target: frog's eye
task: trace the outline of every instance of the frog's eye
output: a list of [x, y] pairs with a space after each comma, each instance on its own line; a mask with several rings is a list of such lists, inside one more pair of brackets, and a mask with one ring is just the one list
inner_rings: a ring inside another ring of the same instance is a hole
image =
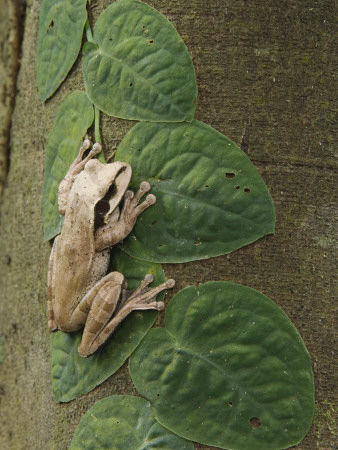
[[108, 191], [110, 193], [112, 193], [114, 191], [115, 187], [115, 183], [114, 182], [109, 186]]

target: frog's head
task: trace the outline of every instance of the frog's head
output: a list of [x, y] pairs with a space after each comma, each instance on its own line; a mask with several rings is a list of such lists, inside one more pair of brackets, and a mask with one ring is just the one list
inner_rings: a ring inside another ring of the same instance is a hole
[[96, 159], [92, 159], [85, 164], [85, 169], [90, 179], [90, 184], [92, 185], [94, 193], [95, 211], [98, 216], [105, 222], [107, 222], [108, 218], [113, 215], [115, 211], [118, 211], [118, 206], [122, 201], [129, 185], [132, 173], [132, 169], [128, 163], [120, 162], [116, 162], [105, 164]]

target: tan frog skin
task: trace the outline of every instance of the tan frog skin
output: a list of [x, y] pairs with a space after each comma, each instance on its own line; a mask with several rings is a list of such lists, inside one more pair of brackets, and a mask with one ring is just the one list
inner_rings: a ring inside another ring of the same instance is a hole
[[[108, 268], [111, 248], [122, 240], [130, 233], [136, 222], [137, 218], [143, 211], [156, 202], [156, 197], [150, 193], [141, 204], [141, 197], [150, 190], [150, 183], [142, 182], [136, 196], [128, 188], [132, 172], [129, 164], [121, 162], [105, 164], [92, 157], [101, 151], [101, 144], [94, 144], [87, 157], [83, 158], [84, 152], [91, 147], [90, 140], [85, 140], [77, 157], [70, 167], [58, 190], [58, 201], [59, 213], [64, 216], [64, 224], [60, 235], [55, 238], [50, 257], [48, 275], [48, 324], [51, 331], [58, 330], [73, 332], [84, 328], [81, 342], [78, 351], [81, 356], [86, 357], [92, 354], [105, 342], [120, 323], [131, 311], [151, 309], [160, 310], [164, 308], [163, 302], [157, 302], [156, 297], [159, 292], [174, 286], [174, 280], [170, 279], [155, 288], [148, 288], [154, 277], [148, 273], [137, 289], [133, 291], [127, 291], [127, 284], [122, 273], [116, 272], [106, 273]], [[101, 215], [101, 222], [96, 219]]]

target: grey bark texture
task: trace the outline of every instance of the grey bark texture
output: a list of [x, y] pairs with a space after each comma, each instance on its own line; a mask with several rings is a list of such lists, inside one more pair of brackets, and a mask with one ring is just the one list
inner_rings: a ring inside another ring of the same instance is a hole
[[[312, 428], [298, 449], [337, 449], [334, 410], [336, 403], [334, 369], [335, 331], [336, 165], [333, 146], [336, 130], [334, 110], [336, 62], [334, 42], [336, 5], [333, 0], [190, 0], [146, 0], [171, 20], [186, 43], [196, 68], [199, 91], [199, 98], [196, 118], [209, 124], [236, 142], [248, 155], [261, 173], [274, 199], [277, 215], [276, 233], [229, 255], [190, 263], [165, 266], [166, 276], [176, 278], [175, 293], [187, 285], [214, 280], [235, 281], [259, 290], [271, 298], [286, 312], [301, 334], [312, 358], [316, 387], [316, 413]], [[61, 102], [73, 89], [83, 89], [80, 57], [57, 93], [43, 105], [39, 98], [36, 83], [36, 49], [38, 22], [41, 0], [27, 0], [21, 54], [18, 45], [20, 32], [18, 11], [13, 15], [13, 0], [0, 0], [1, 33], [0, 84], [1, 119], [0, 142], [3, 154], [9, 154], [9, 167], [0, 205], [0, 439], [0, 449], [66, 449], [82, 415], [99, 399], [112, 394], [136, 394], [125, 365], [112, 377], [89, 394], [67, 404], [57, 404], [52, 395], [49, 362], [49, 335], [46, 316], [46, 275], [50, 245], [42, 240], [41, 204], [45, 142]], [[133, 123], [104, 116], [102, 124], [103, 142], [109, 153], [115, 148]], [[92, 23], [111, 0], [92, 1], [90, 16]], [[20, 67], [16, 85], [15, 74], [19, 61]], [[13, 113], [11, 109], [13, 97], [16, 103]], [[212, 448], [195, 444], [198, 449]], [[8, 28], [9, 19], [13, 21], [13, 27]]]

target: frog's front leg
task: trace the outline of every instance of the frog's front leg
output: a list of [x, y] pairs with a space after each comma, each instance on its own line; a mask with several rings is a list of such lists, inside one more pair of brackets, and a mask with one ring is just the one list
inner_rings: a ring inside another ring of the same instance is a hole
[[95, 234], [95, 245], [96, 251], [100, 251], [108, 247], [110, 247], [122, 241], [132, 230], [139, 215], [150, 206], [156, 204], [156, 198], [153, 194], [149, 194], [143, 202], [139, 204], [141, 197], [151, 189], [151, 185], [145, 181], [141, 183], [140, 188], [135, 196], [133, 192], [128, 190], [125, 194], [123, 208], [117, 221], [114, 216], [113, 220], [98, 228]]
[[[118, 272], [112, 272], [105, 277], [100, 281], [107, 280], [105, 282], [97, 292], [92, 302], [87, 318], [82, 338], [81, 343], [78, 349], [80, 356], [87, 357], [94, 353], [98, 348], [102, 346], [122, 321], [125, 318], [134, 310], [145, 310], [152, 309], [160, 311], [164, 308], [164, 302], [156, 302], [156, 296], [163, 290], [173, 287], [175, 282], [171, 279], [160, 285], [150, 289], [148, 286], [155, 278], [150, 274], [147, 275], [136, 290], [132, 291], [127, 291], [123, 275]], [[80, 310], [84, 308], [79, 305]]]
[[100, 144], [96, 143], [93, 146], [87, 157], [83, 159], [84, 152], [90, 148], [91, 144], [90, 139], [85, 139], [79, 151], [78, 155], [69, 168], [64, 178], [59, 185], [58, 192], [58, 210], [61, 215], [65, 215], [65, 212], [67, 204], [68, 195], [72, 187], [76, 177], [84, 168], [85, 164], [96, 155], [101, 152], [102, 148]]

